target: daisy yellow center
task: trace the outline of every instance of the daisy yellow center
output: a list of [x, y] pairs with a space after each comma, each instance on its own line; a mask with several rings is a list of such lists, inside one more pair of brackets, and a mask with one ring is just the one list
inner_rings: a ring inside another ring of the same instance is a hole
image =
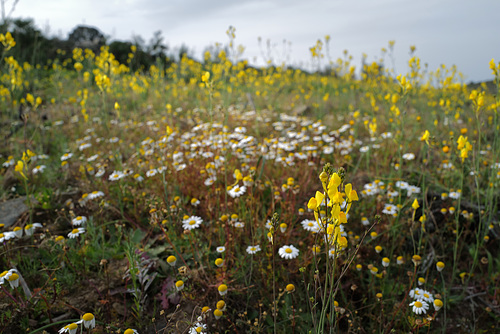
[[414, 305], [415, 307], [420, 308], [424, 305], [419, 301], [416, 301]]
[[79, 216], [75, 219], [78, 221], [82, 220], [82, 218], [83, 217]]
[[75, 323], [73, 323], [69, 325], [68, 326], [67, 328], [71, 330], [77, 329], [78, 327], [79, 326]]
[[[21, 230], [21, 228], [20, 227], [16, 227], [12, 230], [15, 231]], [[28, 226], [29, 226], [29, 225], [28, 224]]]
[[428, 294], [424, 294], [425, 299], [426, 298], [429, 298], [429, 295]]
[[11, 273], [11, 277], [10, 275], [8, 279], [10, 281], [17, 281], [15, 280], [19, 279], [19, 275], [15, 273], [14, 273], [12, 275]]
[[311, 222], [309, 222], [308, 225], [310, 227], [312, 227], [314, 224]]
[[78, 234], [79, 232], [79, 230], [78, 229], [74, 229], [70, 232], [73, 234]]
[[292, 249], [290, 248], [286, 248], [285, 251], [287, 253], [292, 253]]
[[203, 328], [199, 326], [199, 327], [196, 328], [196, 332], [199, 333], [201, 333], [202, 329]]
[[255, 247], [251, 247], [250, 249], [251, 251], [255, 251], [256, 248]]
[[3, 276], [7, 275], [8, 271], [3, 271], [5, 272], [0, 273], [0, 277], [5, 277]]
[[236, 189], [235, 187], [235, 192], [241, 191], [240, 190], [240, 188], [238, 186]]
[[89, 313], [87, 313], [83, 315], [82, 319], [85, 321], [90, 321], [94, 319], [94, 318], [93, 314]]
[[191, 225], [195, 225], [196, 223], [196, 221], [194, 220], [190, 220], [189, 223]]

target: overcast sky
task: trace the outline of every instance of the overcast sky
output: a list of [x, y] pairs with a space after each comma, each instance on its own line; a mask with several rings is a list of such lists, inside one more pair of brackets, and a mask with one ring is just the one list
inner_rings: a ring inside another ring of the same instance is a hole
[[[262, 37], [262, 46], [265, 52], [267, 39], [272, 43], [274, 60], [280, 62], [288, 55], [287, 64], [308, 66], [311, 60], [309, 50], [316, 40], [331, 35], [330, 54], [335, 61], [346, 48], [353, 57], [354, 64], [359, 69], [362, 54], [367, 53], [369, 62], [380, 58], [382, 47], [387, 47], [389, 40], [395, 40], [394, 54], [397, 73], [406, 73], [410, 44], [417, 47], [416, 55], [434, 71], [441, 63], [450, 66], [455, 64], [465, 77], [465, 82], [493, 79], [488, 64], [492, 57], [500, 62], [500, 0], [494, 0], [269, 0], [42, 0], [20, 0], [11, 17], [33, 17], [38, 27], [44, 31], [50, 28], [50, 34], [66, 36], [78, 23], [96, 27], [112, 39], [131, 40], [133, 35], [141, 35], [147, 42], [155, 31], [161, 30], [168, 46], [172, 48], [185, 44], [200, 58], [204, 48], [217, 42], [226, 44], [228, 40], [225, 32], [231, 24], [236, 28], [236, 43], [246, 46], [244, 57], [251, 62], [261, 64], [263, 56], [257, 38]], [[282, 51], [284, 39], [291, 45], [286, 52]], [[7, 12], [14, 0], [7, 0]]]

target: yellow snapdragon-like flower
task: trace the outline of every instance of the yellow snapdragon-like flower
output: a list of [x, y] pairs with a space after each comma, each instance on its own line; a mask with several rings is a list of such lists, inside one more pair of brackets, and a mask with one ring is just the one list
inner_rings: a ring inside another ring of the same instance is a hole
[[457, 141], [457, 149], [460, 150], [464, 148], [466, 143], [468, 142], [467, 137], [460, 136]]
[[310, 199], [307, 205], [310, 210], [312, 210], [317, 211], [319, 206], [321, 205], [324, 199], [325, 195], [322, 193], [318, 191], [316, 191], [316, 195]]
[[420, 141], [425, 141], [428, 146], [429, 144], [430, 134], [428, 130], [425, 130], [425, 131], [422, 135], [420, 139]]
[[457, 141], [457, 148], [460, 152], [460, 154], [459, 155], [462, 160], [463, 163], [465, 159], [468, 158], [468, 152], [471, 151], [472, 151], [472, 146], [468, 141], [467, 137], [460, 136]]
[[26, 175], [24, 173], [24, 165], [23, 161], [19, 160], [16, 165], [15, 167], [15, 171], [19, 173], [24, 179], [27, 179]]

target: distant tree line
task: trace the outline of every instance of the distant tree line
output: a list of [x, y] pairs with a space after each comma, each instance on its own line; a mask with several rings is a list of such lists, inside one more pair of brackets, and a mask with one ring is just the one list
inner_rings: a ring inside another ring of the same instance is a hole
[[13, 56], [20, 63], [27, 62], [31, 64], [47, 65], [57, 59], [62, 60], [71, 56], [71, 52], [75, 48], [89, 49], [98, 54], [102, 46], [106, 45], [120, 63], [126, 64], [133, 45], [136, 49], [133, 62], [127, 65], [131, 66], [133, 70], [148, 69], [152, 64], [167, 66], [172, 62], [188, 53], [188, 48], [184, 46], [169, 53], [169, 48], [164, 42], [161, 31], [156, 31], [147, 44], [141, 36], [134, 36], [132, 41], [111, 41], [97, 28], [84, 25], [78, 25], [72, 30], [67, 39], [47, 36], [35, 26], [33, 19], [23, 19], [19, 18], [4, 20], [0, 27], [0, 33], [10, 32], [16, 41], [16, 47], [9, 50], [9, 56]]

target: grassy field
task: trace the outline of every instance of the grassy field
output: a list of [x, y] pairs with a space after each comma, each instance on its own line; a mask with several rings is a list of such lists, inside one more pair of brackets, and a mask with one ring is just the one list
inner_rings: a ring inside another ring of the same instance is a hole
[[11, 225], [3, 224], [0, 233], [0, 333], [13, 333], [239, 333], [495, 333], [500, 323], [499, 193], [500, 175], [499, 108], [500, 64], [491, 60], [494, 93], [484, 85], [468, 89], [455, 67], [424, 68], [412, 47], [406, 73], [398, 74], [382, 63], [365, 64], [358, 74], [349, 55], [334, 61], [325, 56], [329, 38], [311, 47], [311, 61], [317, 71], [309, 73], [283, 65], [257, 69], [239, 60], [241, 49], [234, 46], [234, 32], [230, 32], [227, 50], [206, 57], [203, 63], [185, 58], [169, 67], [134, 68], [134, 48], [126, 64], [119, 64], [104, 46], [99, 54], [79, 49], [44, 66], [19, 63], [8, 54], [14, 42], [9, 35], [1, 35], [2, 47], [0, 94], [1, 122], [0, 197], [5, 206], [23, 195], [26, 208]]

